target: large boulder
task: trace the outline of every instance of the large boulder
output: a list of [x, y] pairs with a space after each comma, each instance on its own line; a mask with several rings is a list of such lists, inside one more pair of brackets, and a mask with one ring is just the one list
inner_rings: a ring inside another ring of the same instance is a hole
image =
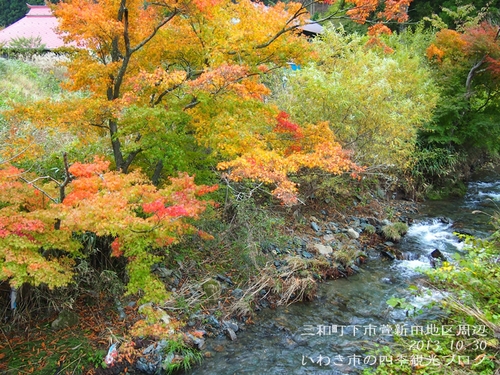
[[221, 291], [221, 287], [220, 283], [216, 280], [212, 279], [208, 280], [202, 284], [202, 289], [208, 301], [212, 302], [216, 302], [220, 295]]

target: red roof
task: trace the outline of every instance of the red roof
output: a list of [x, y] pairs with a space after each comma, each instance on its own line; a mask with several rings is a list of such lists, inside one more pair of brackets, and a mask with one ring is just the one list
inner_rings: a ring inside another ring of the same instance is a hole
[[64, 46], [64, 43], [61, 37], [54, 31], [58, 25], [58, 21], [48, 6], [28, 5], [29, 11], [25, 17], [4, 29], [0, 31], [0, 43], [8, 43], [13, 39], [22, 37], [27, 38], [41, 38], [41, 43], [48, 49], [52, 49]]

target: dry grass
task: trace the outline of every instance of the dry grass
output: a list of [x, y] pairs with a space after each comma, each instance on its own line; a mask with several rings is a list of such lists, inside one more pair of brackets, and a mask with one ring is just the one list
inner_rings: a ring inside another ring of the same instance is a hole
[[276, 306], [280, 306], [289, 305], [298, 301], [309, 300], [314, 297], [316, 290], [316, 282], [313, 277], [312, 270], [324, 267], [331, 267], [326, 261], [314, 260], [309, 260], [298, 257], [289, 257], [285, 259], [286, 264], [278, 269], [273, 264], [268, 264], [259, 271], [260, 276], [251, 282], [242, 297], [236, 300], [228, 309], [228, 315], [245, 316], [254, 314], [252, 306], [257, 298], [273, 297]]

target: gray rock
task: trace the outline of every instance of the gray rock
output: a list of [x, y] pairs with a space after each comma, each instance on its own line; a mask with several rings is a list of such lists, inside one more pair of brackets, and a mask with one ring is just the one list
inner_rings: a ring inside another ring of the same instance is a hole
[[325, 255], [323, 256], [329, 255], [333, 253], [333, 249], [331, 246], [327, 246], [320, 244], [314, 244], [313, 247], [317, 250], [320, 255]]
[[234, 284], [230, 278], [222, 275], [221, 274], [217, 274], [219, 275], [216, 275], [216, 278], [221, 281], [225, 282], [230, 285], [233, 285]]
[[205, 343], [205, 339], [196, 337], [188, 333], [186, 335], [189, 341], [189, 344], [196, 347], [201, 350], [204, 347]]
[[338, 228], [337, 224], [333, 222], [330, 222], [327, 224], [330, 229], [331, 230], [335, 233], [338, 232]]
[[163, 267], [158, 267], [156, 270], [160, 278], [168, 278], [172, 275], [174, 271]]
[[352, 219], [350, 225], [354, 227], [359, 227], [361, 224], [360, 219], [355, 217], [352, 217]]
[[232, 296], [239, 299], [240, 298], [243, 296], [244, 292], [242, 289], [238, 288], [237, 288], [233, 290], [231, 294], [232, 294]]
[[223, 324], [225, 327], [230, 329], [234, 332], [237, 332], [239, 329], [238, 325], [235, 323], [231, 321], [225, 321]]
[[395, 260], [396, 258], [396, 256], [389, 252], [383, 250], [380, 252], [382, 256], [391, 260]]
[[52, 329], [57, 330], [76, 325], [79, 321], [79, 318], [77, 314], [69, 310], [62, 310], [59, 314], [58, 318], [53, 321], [51, 325]]
[[350, 268], [354, 271], [358, 273], [361, 273], [362, 271], [362, 269], [361, 269], [355, 265], [351, 264], [353, 265], [350, 265]]
[[313, 258], [313, 255], [310, 253], [306, 251], [302, 251], [302, 256], [307, 259], [309, 259]]
[[378, 187], [376, 193], [379, 198], [384, 199], [386, 198], [386, 192], [379, 187], [379, 189]]
[[379, 219], [372, 217], [366, 218], [366, 220], [367, 223], [376, 227], [377, 226], [381, 226], [382, 224], [382, 223]]
[[215, 328], [220, 328], [220, 324], [218, 320], [212, 315], [209, 315], [206, 320], [207, 324], [210, 325]]
[[348, 228], [346, 233], [347, 233], [348, 236], [352, 239], [358, 239], [359, 237], [359, 233], [357, 232], [352, 228]]
[[323, 240], [327, 242], [331, 242], [331, 241], [335, 240], [335, 236], [333, 234], [329, 233], [330, 234], [327, 234], [323, 236]]
[[264, 299], [260, 301], [260, 306], [263, 308], [269, 308], [270, 306], [269, 302], [266, 300]]
[[428, 256], [431, 266], [434, 268], [436, 268], [437, 264], [439, 264], [435, 261], [438, 260], [442, 262], [447, 261], [447, 258], [442, 254], [440, 250], [436, 249], [435, 248]]
[[237, 338], [237, 337], [234, 331], [230, 328], [226, 328], [225, 331], [227, 337], [232, 341], [236, 340]]
[[321, 231], [320, 230], [320, 228], [317, 223], [313, 221], [312, 223], [311, 221], [311, 225], [312, 229], [316, 231], [317, 232]]
[[157, 372], [157, 368], [159, 364], [159, 362], [157, 359], [154, 363], [147, 359], [143, 357], [140, 357], [136, 362], [136, 366], [135, 364], [136, 369], [143, 373], [150, 375], [152, 375], [156, 373]]

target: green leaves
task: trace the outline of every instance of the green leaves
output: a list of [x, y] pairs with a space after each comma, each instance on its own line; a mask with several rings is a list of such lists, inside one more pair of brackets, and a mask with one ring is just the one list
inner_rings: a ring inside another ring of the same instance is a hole
[[299, 71], [286, 74], [284, 82], [272, 87], [275, 93], [272, 97], [279, 107], [290, 113], [292, 119], [300, 123], [328, 121], [331, 129], [342, 146], [354, 152], [353, 160], [366, 165], [403, 165], [412, 150], [417, 130], [425, 121], [429, 120], [437, 98], [436, 90], [429, 76], [430, 72], [422, 67], [422, 62], [409, 47], [411, 35], [393, 36], [384, 41], [395, 47], [394, 53], [386, 54], [376, 48], [368, 49], [365, 44], [367, 39], [356, 35], [346, 35], [339, 30], [327, 29], [324, 35], [313, 44], [320, 60], [316, 63], [308, 65]]

